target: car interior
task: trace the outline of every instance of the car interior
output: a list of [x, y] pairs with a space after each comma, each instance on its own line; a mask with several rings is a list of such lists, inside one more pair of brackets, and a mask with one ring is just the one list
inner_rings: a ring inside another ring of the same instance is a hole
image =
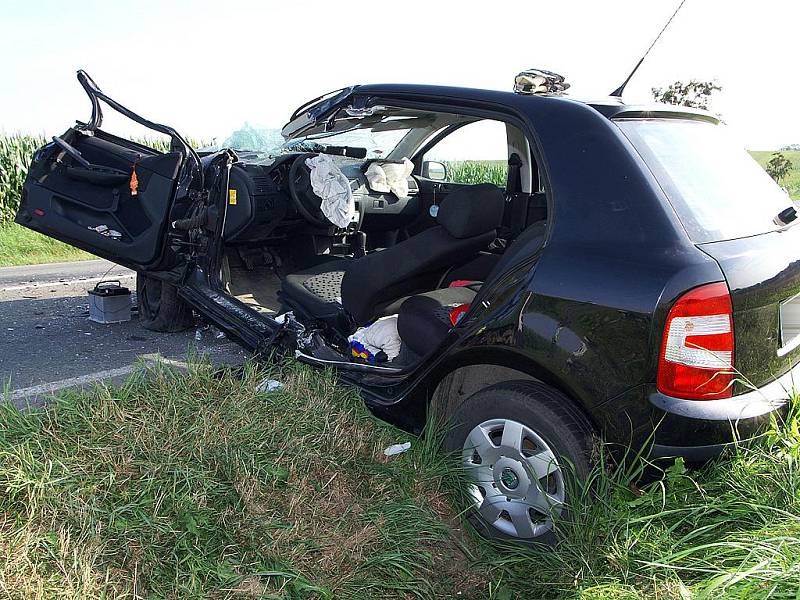
[[[322, 361], [362, 363], [385, 369], [404, 369], [435, 351], [467, 311], [483, 285], [512, 266], [515, 250], [524, 246], [528, 256], [544, 243], [547, 217], [546, 195], [526, 136], [513, 124], [468, 116], [381, 107], [382, 111], [368, 119], [337, 121], [330, 131], [287, 142], [284, 150], [267, 156], [242, 149], [231, 171], [223, 241], [221, 281], [225, 291], [256, 311], [281, 321], [289, 315], [317, 340], [308, 351]], [[330, 154], [349, 183], [356, 211], [347, 227], [333, 225], [320, 211], [320, 198], [313, 192], [307, 159], [321, 153]], [[390, 329], [400, 343], [400, 352], [381, 353], [361, 354], [353, 350], [352, 336], [386, 317], [395, 318]], [[372, 163], [402, 165], [404, 157], [414, 163], [400, 194], [373, 190], [365, 174]]]

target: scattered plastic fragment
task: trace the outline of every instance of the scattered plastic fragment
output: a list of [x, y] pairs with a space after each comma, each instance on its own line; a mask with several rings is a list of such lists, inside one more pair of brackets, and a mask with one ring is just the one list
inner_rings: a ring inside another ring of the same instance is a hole
[[404, 442], [406, 443], [394, 444], [388, 447], [384, 451], [384, 455], [388, 457], [396, 455], [403, 453], [407, 451], [411, 448], [411, 442]]
[[214, 328], [208, 324], [202, 324], [197, 327], [195, 331], [195, 337], [194, 335], [196, 341], [201, 341], [203, 337], [203, 331], [210, 331], [213, 335]]
[[282, 382], [272, 379], [267, 378], [260, 382], [256, 388], [258, 392], [264, 393], [268, 393], [276, 391], [283, 389], [284, 386]]
[[114, 239], [119, 239], [123, 236], [121, 233], [115, 230], [111, 229], [106, 225], [99, 225], [94, 227], [87, 227], [88, 229], [96, 232], [105, 237], [108, 237]]

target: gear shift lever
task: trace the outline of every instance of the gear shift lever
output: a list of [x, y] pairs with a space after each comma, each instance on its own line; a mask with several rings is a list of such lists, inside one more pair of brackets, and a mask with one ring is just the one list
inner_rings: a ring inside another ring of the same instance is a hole
[[354, 258], [360, 258], [366, 256], [366, 233], [360, 231], [353, 234], [351, 246], [352, 248]]

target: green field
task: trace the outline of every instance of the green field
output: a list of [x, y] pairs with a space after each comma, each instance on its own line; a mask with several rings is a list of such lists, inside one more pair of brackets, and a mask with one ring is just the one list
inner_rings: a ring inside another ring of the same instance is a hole
[[[793, 167], [788, 178], [781, 183], [789, 192], [794, 200], [800, 200], [800, 151], [782, 151], [781, 153], [791, 161]], [[773, 155], [774, 151], [750, 151], [751, 154], [764, 168]]]
[[11, 223], [0, 227], [0, 267], [71, 261], [92, 259], [97, 257], [83, 251], [15, 224]]
[[[477, 539], [463, 517], [455, 461], [438, 453], [435, 433], [415, 439], [371, 417], [353, 389], [336, 384], [334, 376], [294, 364], [278, 368], [247, 366], [244, 373], [216, 373], [206, 365], [193, 364], [189, 375], [153, 366], [122, 385], [64, 394], [46, 409], [20, 413], [9, 404], [0, 404], [0, 597], [14, 599], [43, 598], [175, 598], [400, 599], [415, 598], [568, 599], [577, 600], [796, 599], [800, 585], [800, 422], [795, 415], [754, 446], [723, 458], [696, 472], [678, 462], [648, 486], [637, 482], [642, 463], [633, 459], [627, 469], [612, 466], [601, 449], [588, 487], [573, 487], [570, 516], [557, 522], [565, 540], [555, 548], [500, 547]], [[259, 393], [258, 382], [268, 375], [285, 383], [282, 391]], [[407, 440], [413, 442], [410, 452], [386, 459], [383, 448]]]

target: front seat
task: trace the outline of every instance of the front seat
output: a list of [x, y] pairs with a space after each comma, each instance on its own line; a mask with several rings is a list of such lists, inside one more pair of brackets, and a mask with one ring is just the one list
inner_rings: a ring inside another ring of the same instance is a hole
[[298, 305], [314, 316], [323, 318], [335, 315], [343, 307], [357, 325], [364, 325], [383, 313], [385, 308], [404, 296], [435, 288], [443, 270], [457, 262], [465, 262], [485, 248], [495, 239], [497, 227], [501, 224], [504, 207], [504, 193], [496, 186], [488, 183], [464, 187], [448, 194], [440, 204], [437, 216], [437, 225], [391, 247], [355, 260], [331, 261], [287, 276], [282, 285], [282, 291], [291, 304]]

